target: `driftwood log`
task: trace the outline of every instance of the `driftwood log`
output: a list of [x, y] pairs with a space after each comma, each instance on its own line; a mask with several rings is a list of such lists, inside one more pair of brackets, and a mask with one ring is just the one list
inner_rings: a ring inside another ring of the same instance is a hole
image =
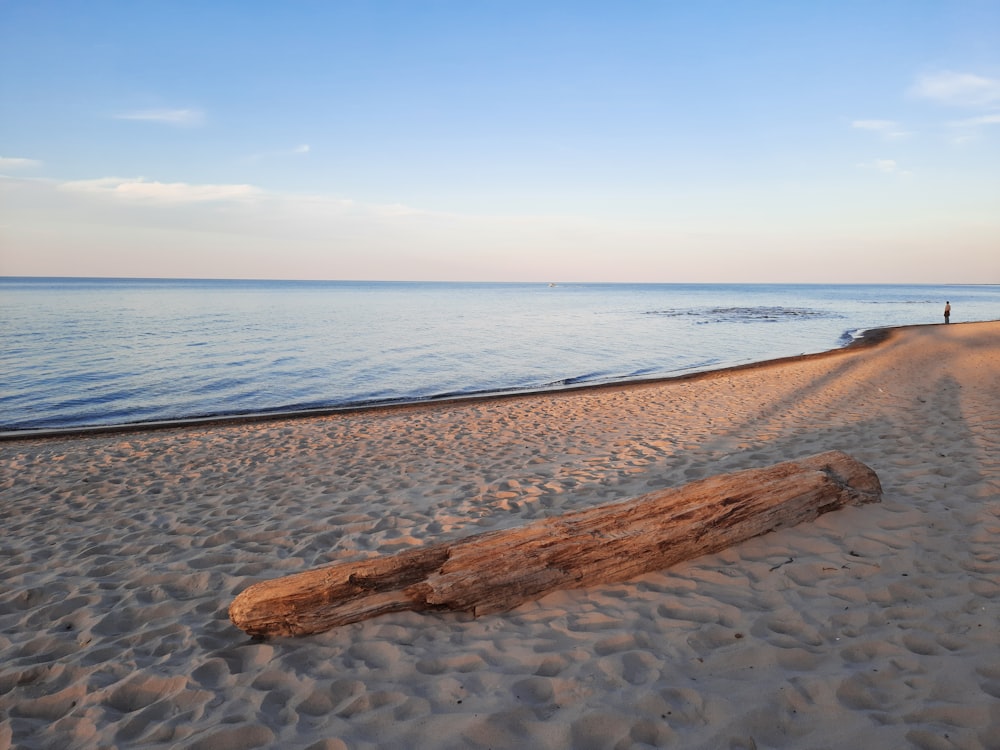
[[254, 584], [238, 595], [228, 611], [234, 624], [254, 637], [307, 635], [390, 612], [405, 610], [463, 610], [479, 615], [504, 611], [556, 589], [622, 581], [727, 547], [778, 528], [792, 526], [843, 506], [880, 501], [882, 488], [874, 471], [845, 453], [833, 451], [768, 467], [715, 476], [677, 488], [657, 491], [631, 499], [536, 521], [521, 527], [488, 532], [449, 542], [431, 544], [393, 555], [336, 564]]

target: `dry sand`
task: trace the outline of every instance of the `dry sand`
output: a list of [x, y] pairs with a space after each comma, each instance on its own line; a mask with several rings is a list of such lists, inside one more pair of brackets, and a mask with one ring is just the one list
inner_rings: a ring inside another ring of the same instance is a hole
[[[1000, 322], [901, 329], [875, 347], [679, 381], [273, 422], [72, 438], [18, 440], [0, 444], [0, 503], [4, 518], [0, 599], [0, 747], [385, 748], [1000, 748]], [[226, 619], [232, 597], [252, 582], [332, 561], [385, 553], [628, 497], [712, 474], [773, 463], [830, 449], [843, 449], [877, 470], [885, 491], [883, 503], [838, 512], [627, 583], [556, 593], [500, 616], [398, 613], [302, 639], [252, 642]]]

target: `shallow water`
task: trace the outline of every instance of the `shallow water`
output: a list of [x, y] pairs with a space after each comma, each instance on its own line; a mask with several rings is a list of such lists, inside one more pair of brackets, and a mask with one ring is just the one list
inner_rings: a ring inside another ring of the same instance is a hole
[[69, 427], [390, 402], [665, 376], [836, 348], [868, 328], [940, 322], [945, 299], [952, 301], [952, 323], [1000, 318], [1000, 286], [814, 285], [523, 284], [70, 279], [24, 279], [0, 278], [0, 430]]

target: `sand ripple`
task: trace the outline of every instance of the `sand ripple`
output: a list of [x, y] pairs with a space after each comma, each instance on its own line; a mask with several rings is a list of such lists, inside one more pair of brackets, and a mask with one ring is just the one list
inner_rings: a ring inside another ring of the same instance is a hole
[[[0, 600], [0, 747], [439, 748], [999, 748], [1000, 731], [1000, 323], [910, 328], [874, 349], [668, 383], [365, 413], [309, 420], [0, 444], [0, 499], [5, 519]], [[556, 593], [499, 616], [394, 614], [302, 640], [251, 641], [230, 625], [225, 612], [233, 596], [254, 581], [333, 561], [385, 553], [585, 507], [726, 471], [768, 464], [829, 449], [844, 449], [876, 469], [886, 490], [883, 504], [849, 509], [623, 584]]]

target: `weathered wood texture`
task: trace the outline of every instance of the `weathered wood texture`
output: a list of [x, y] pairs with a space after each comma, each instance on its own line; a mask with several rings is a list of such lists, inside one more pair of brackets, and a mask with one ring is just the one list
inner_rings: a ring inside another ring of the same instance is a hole
[[235, 597], [228, 614], [235, 625], [253, 636], [307, 635], [389, 612], [404, 610], [457, 610], [479, 615], [506, 611], [552, 590], [621, 581], [723, 548], [778, 528], [791, 526], [846, 505], [880, 501], [882, 488], [873, 470], [842, 452], [833, 451], [764, 468], [711, 477], [679, 488], [656, 491], [633, 499], [539, 520], [522, 527], [488, 532], [449, 542], [433, 544], [389, 556], [341, 563], [254, 584]]

